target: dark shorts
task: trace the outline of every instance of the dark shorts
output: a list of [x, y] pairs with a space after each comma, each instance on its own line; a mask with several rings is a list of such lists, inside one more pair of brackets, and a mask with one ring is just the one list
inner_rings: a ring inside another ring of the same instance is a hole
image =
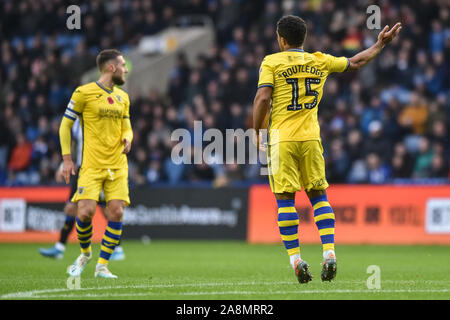
[[70, 195], [68, 201], [69, 202], [71, 202], [71, 200], [77, 190], [78, 174], [79, 170], [76, 170], [76, 174], [70, 176], [70, 187], [71, 187], [70, 191]]

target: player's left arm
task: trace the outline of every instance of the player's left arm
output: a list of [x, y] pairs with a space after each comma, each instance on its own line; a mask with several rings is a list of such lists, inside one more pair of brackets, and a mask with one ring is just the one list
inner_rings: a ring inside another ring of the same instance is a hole
[[121, 140], [124, 144], [124, 148], [122, 152], [123, 154], [127, 154], [130, 152], [131, 148], [131, 143], [133, 139], [133, 132], [130, 119], [129, 105], [130, 105], [129, 99], [127, 99], [125, 109], [122, 118], [122, 131]]
[[84, 110], [85, 100], [84, 94], [80, 88], [77, 88], [74, 92], [62, 118], [59, 130], [59, 134], [61, 149], [63, 160], [63, 166], [62, 173], [67, 185], [70, 181], [70, 175], [76, 175], [75, 168], [72, 160], [71, 151], [71, 135], [72, 127], [77, 117], [82, 114], [83, 110]]
[[253, 108], [253, 124], [254, 132], [253, 141], [257, 148], [264, 150], [264, 148], [261, 144], [262, 139], [260, 135], [260, 130], [266, 128], [264, 125], [271, 104], [272, 94], [275, 82], [274, 79], [274, 73], [273, 68], [268, 58], [269, 57], [265, 57], [261, 65], [259, 73], [258, 89], [256, 95], [254, 99]]
[[350, 58], [349, 59], [349, 63], [348, 70], [355, 71], [353, 70], [358, 70], [367, 64], [380, 53], [383, 48], [388, 44], [398, 35], [402, 28], [401, 23], [396, 23], [390, 30], [388, 25], [385, 26], [379, 34], [377, 42], [374, 45]]
[[253, 141], [255, 145], [259, 149], [265, 152], [265, 148], [262, 144], [262, 138], [260, 134], [260, 129], [265, 129], [264, 124], [267, 115], [271, 104], [271, 99], [273, 88], [270, 86], [263, 86], [258, 89], [254, 100], [253, 119], [253, 125], [255, 132], [254, 131]]
[[264, 129], [263, 124], [271, 104], [271, 98], [273, 89], [269, 86], [263, 86], [265, 87], [260, 87], [257, 91], [254, 101], [253, 120], [253, 125], [257, 135], [259, 134], [259, 130]]

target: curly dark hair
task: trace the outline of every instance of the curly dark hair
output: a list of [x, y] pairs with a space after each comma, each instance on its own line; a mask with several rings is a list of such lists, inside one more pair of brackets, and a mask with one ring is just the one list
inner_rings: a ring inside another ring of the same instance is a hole
[[307, 28], [304, 20], [297, 16], [288, 15], [281, 18], [277, 23], [277, 30], [279, 35], [285, 39], [290, 46], [299, 47], [303, 45], [306, 35]]

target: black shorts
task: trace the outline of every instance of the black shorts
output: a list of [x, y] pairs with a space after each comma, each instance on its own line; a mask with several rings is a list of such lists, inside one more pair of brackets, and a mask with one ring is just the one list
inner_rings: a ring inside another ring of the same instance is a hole
[[70, 187], [71, 187], [70, 191], [70, 195], [68, 201], [69, 202], [71, 202], [72, 197], [73, 197], [77, 190], [78, 174], [79, 170], [76, 170], [76, 174], [74, 175], [70, 175]]

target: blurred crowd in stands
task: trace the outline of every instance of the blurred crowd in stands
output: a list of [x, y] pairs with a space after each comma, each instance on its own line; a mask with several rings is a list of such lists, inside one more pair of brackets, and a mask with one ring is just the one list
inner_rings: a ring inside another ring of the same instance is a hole
[[[277, 20], [284, 14], [297, 14], [307, 21], [308, 33], [304, 49], [309, 52], [321, 51], [338, 56], [351, 56], [373, 44], [380, 30], [368, 30], [366, 8], [374, 1], [314, 0], [309, 1], [179, 0], [151, 0], [79, 1], [82, 14], [82, 30], [67, 30], [66, 25], [68, 0], [5, 0], [0, 2], [0, 185], [55, 184], [54, 175], [61, 162], [58, 132], [61, 117], [75, 87], [80, 84], [81, 75], [95, 66], [95, 57], [99, 50], [114, 47], [126, 54], [146, 35], [152, 35], [171, 25], [176, 16], [198, 14], [210, 16], [216, 29], [216, 44], [199, 58], [191, 65], [181, 52], [172, 73], [168, 92], [129, 92], [131, 100], [131, 115], [135, 138], [129, 160], [131, 185], [173, 184], [203, 182], [219, 186], [243, 182], [266, 182], [266, 177], [260, 176], [258, 166], [233, 164], [221, 165], [175, 165], [170, 157], [174, 142], [170, 140], [170, 133], [177, 128], [192, 130], [194, 120], [201, 120], [204, 128], [232, 129], [252, 127], [252, 105], [258, 79], [259, 66], [265, 55], [279, 51], [275, 33]], [[385, 183], [410, 181], [449, 181], [450, 150], [449, 136], [450, 120], [450, 6], [447, 0], [385, 1], [374, 2], [381, 8], [381, 26], [401, 21], [403, 25], [401, 35], [370, 64], [360, 71], [333, 75], [327, 81], [318, 111], [327, 169], [329, 183]]]

